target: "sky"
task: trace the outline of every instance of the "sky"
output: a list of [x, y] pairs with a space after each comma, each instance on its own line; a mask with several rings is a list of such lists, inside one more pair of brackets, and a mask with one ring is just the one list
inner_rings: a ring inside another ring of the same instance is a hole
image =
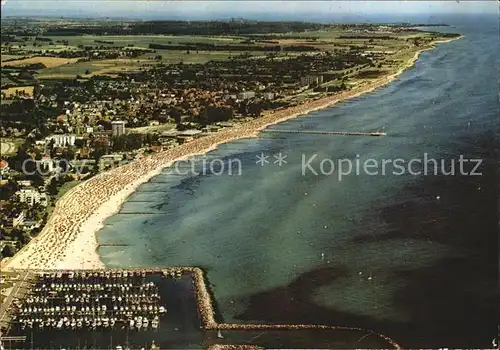
[[437, 14], [456, 13], [461, 14], [498, 13], [498, 4], [496, 0], [484, 1], [455, 1], [451, 0], [439, 1], [367, 1], [363, 0], [341, 1], [233, 1], [228, 0], [216, 1], [198, 1], [188, 0], [180, 1], [152, 0], [89, 0], [85, 1], [77, 0], [7, 0], [2, 7], [2, 16], [44, 16], [48, 15], [70, 17], [116, 17], [154, 19], [181, 18], [185, 19], [243, 17], [254, 17], [259, 14], [269, 16], [273, 14], [277, 16], [286, 17], [297, 15], [312, 14], [322, 15], [329, 14], [371, 15], [376, 14], [392, 14], [396, 15], [415, 14]]

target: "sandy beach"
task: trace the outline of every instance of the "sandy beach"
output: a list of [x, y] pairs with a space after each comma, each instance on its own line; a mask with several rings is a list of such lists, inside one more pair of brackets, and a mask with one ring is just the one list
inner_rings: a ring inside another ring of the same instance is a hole
[[[106, 219], [119, 211], [121, 206], [132, 193], [142, 184], [148, 181], [174, 162], [214, 150], [218, 145], [238, 139], [254, 137], [264, 128], [311, 112], [331, 106], [338, 102], [370, 92], [391, 82], [405, 70], [414, 65], [421, 52], [432, 49], [433, 45], [417, 52], [398, 72], [358, 86], [349, 91], [311, 101], [289, 108], [268, 112], [264, 116], [236, 127], [226, 129], [192, 141], [175, 148], [153, 154], [130, 163], [99, 174], [80, 184], [69, 191], [57, 202], [53, 212], [42, 232], [8, 261], [5, 267], [21, 269], [93, 269], [104, 268], [97, 251], [98, 243], [96, 235]], [[434, 44], [453, 40], [435, 41]]]

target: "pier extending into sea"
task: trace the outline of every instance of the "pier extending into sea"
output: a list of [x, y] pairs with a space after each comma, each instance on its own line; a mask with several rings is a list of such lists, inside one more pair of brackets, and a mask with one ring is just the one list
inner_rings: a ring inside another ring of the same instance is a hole
[[[208, 289], [207, 284], [206, 277], [202, 269], [195, 267], [170, 267], [161, 269], [143, 269], [139, 268], [119, 269], [79, 270], [48, 270], [29, 270], [30, 275], [38, 276], [48, 282], [47, 278], [52, 281], [50, 276], [68, 276], [78, 276], [82, 285], [88, 286], [88, 281], [85, 280], [85, 276], [93, 276], [94, 280], [104, 277], [104, 281], [111, 276], [142, 276], [143, 278], [147, 275], [155, 274], [159, 274], [164, 277], [179, 278], [187, 274], [191, 276], [196, 300], [196, 305], [198, 314], [202, 329], [206, 331], [245, 331], [252, 332], [313, 330], [324, 331], [345, 331], [359, 333], [360, 340], [368, 335], [376, 336], [390, 346], [396, 349], [401, 349], [400, 345], [396, 341], [385, 335], [374, 331], [361, 328], [338, 325], [306, 324], [251, 324], [221, 323], [217, 322], [212, 298]], [[117, 289], [120, 289], [120, 280], [115, 278], [113, 283], [118, 285]], [[23, 274], [27, 274], [28, 270], [17, 270]], [[224, 344], [223, 348], [231, 348], [231, 344]], [[66, 291], [68, 283], [61, 283], [66, 289], [62, 288]], [[70, 287], [76, 290], [74, 285], [69, 283]], [[110, 315], [105, 314], [106, 319], [109, 319]], [[15, 319], [19, 320], [19, 312]], [[4, 336], [10, 336], [8, 333]]]
[[386, 136], [386, 133], [380, 132], [367, 132], [345, 131], [332, 131], [310, 130], [297, 130], [275, 129], [265, 129], [260, 132], [267, 133], [277, 133], [300, 134], [307, 134], [330, 135], [354, 136], [376, 136], [374, 137]]

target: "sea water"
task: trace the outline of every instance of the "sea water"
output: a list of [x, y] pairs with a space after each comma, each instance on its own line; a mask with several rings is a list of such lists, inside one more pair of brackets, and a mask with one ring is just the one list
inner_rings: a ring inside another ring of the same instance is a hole
[[[409, 347], [487, 347], [496, 333], [497, 311], [494, 299], [497, 277], [497, 202], [499, 130], [498, 79], [498, 18], [486, 16], [480, 21], [469, 17], [458, 18], [455, 26], [438, 29], [465, 34], [464, 38], [439, 45], [436, 49], [422, 53], [417, 63], [388, 86], [328, 108], [270, 127], [274, 129], [348, 131], [380, 131], [388, 134], [384, 137], [372, 137], [261, 133], [257, 138], [231, 142], [206, 155], [194, 158], [199, 169], [202, 160], [241, 160], [241, 175], [230, 174], [178, 175], [168, 169], [138, 188], [118, 214], [108, 219], [99, 234], [99, 241], [130, 244], [126, 247], [104, 247], [100, 249], [101, 258], [108, 267], [149, 266], [199, 266], [205, 270], [216, 300], [219, 321], [243, 323], [322, 323], [363, 327], [385, 333]], [[352, 174], [339, 179], [337, 170], [329, 175], [304, 172], [302, 159], [316, 155], [315, 170], [319, 169], [319, 160], [358, 159], [423, 159], [425, 152], [430, 157], [450, 162], [462, 155], [467, 159], [482, 159], [481, 176], [385, 175]], [[268, 156], [269, 163], [256, 163], [261, 155]], [[280, 152], [286, 163], [275, 163]]]

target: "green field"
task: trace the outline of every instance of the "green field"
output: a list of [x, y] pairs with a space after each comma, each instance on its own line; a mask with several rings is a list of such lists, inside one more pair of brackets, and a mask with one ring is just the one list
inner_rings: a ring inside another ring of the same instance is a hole
[[[54, 43], [65, 40], [68, 41], [70, 46], [86, 45], [93, 46], [123, 46], [132, 45], [136, 47], [148, 48], [148, 44], [176, 44], [189, 42], [190, 43], [230, 44], [237, 44], [245, 38], [241, 37], [227, 36], [216, 36], [212, 37], [206, 36], [184, 36], [162, 35], [138, 35], [116, 36], [84, 35], [79, 36], [46, 36], [46, 38], [52, 39]], [[95, 40], [102, 41], [113, 42], [113, 44], [96, 43]]]
[[[14, 44], [10, 45], [14, 49], [41, 51], [49, 50], [52, 51], [77, 50], [79, 45], [96, 47], [100, 46], [105, 47], [110, 47], [117, 46], [144, 49], [149, 49], [149, 44], [176, 45], [183, 43], [201, 43], [227, 45], [238, 44], [246, 38], [229, 36], [225, 37], [186, 36], [153, 35], [108, 36], [90, 35], [83, 35], [79, 36], [44, 36], [44, 38], [49, 38], [53, 40], [53, 45], [43, 42], [38, 42], [31, 41], [21, 44], [27, 46], [22, 46]], [[68, 45], [61, 44], [62, 41], [67, 41]], [[100, 43], [95, 41], [103, 41], [110, 43]], [[36, 46], [32, 45], [36, 42]]]
[[[50, 68], [46, 68], [39, 70], [36, 79], [61, 79], [74, 78], [78, 75], [85, 77], [104, 74], [111, 75], [118, 73], [137, 71], [141, 68], [164, 63], [172, 64], [182, 62], [187, 64], [202, 63], [212, 60], [226, 60], [232, 56], [236, 56], [240, 54], [239, 52], [211, 51], [203, 51], [186, 53], [185, 51], [163, 50], [158, 50], [157, 53], [146, 54], [134, 59], [111, 59], [84, 61]], [[157, 60], [153, 57], [157, 55], [162, 55], [162, 60]]]
[[[334, 28], [327, 30], [319, 30], [291, 33], [270, 33], [265, 35], [274, 37], [267, 44], [259, 40], [260, 35], [252, 35], [252, 39], [257, 39], [254, 45], [274, 45], [278, 43], [285, 46], [298, 45], [312, 46], [324, 51], [342, 50], [347, 51], [354, 47], [359, 47], [366, 50], [381, 51], [395, 53], [396, 59], [405, 60], [411, 45], [406, 39], [414, 37], [427, 37], [433, 34], [420, 32], [412, 32], [396, 33], [351, 31], [338, 28]], [[24, 56], [32, 57], [42, 54], [48, 50], [53, 51], [81, 50], [78, 46], [90, 46], [94, 48], [116, 50], [116, 47], [125, 48], [148, 49], [150, 44], [175, 45], [190, 43], [204, 43], [226, 45], [239, 45], [249, 38], [244, 36], [206, 36], [142, 35], [110, 36], [104, 35], [79, 35], [75, 36], [43, 36], [52, 39], [53, 46], [41, 41], [30, 40], [26, 42], [19, 42], [17, 46], [20, 50], [12, 50], [2, 55], [2, 59]], [[79, 75], [86, 78], [96, 75], [116, 76], [116, 74], [135, 71], [161, 63], [166, 64], [173, 64], [182, 62], [188, 64], [195, 64], [204, 63], [211, 60], [225, 60], [243, 53], [231, 51], [194, 51], [158, 49], [153, 53], [145, 53], [136, 58], [126, 58], [93, 60], [53, 66], [38, 70], [36, 79], [72, 79]], [[256, 57], [261, 57], [266, 54], [261, 51], [247, 52]], [[8, 78], [2, 74], [2, 85], [13, 84]], [[365, 38], [339, 38], [346, 35], [369, 36]], [[376, 39], [377, 36], [392, 36], [389, 40]], [[288, 53], [288, 57], [304, 53]], [[10, 46], [15, 49], [17, 42]], [[261, 36], [264, 41], [267, 36]], [[61, 43], [67, 41], [67, 45]]]
[[[101, 74], [111, 75], [122, 72], [136, 71], [143, 67], [154, 65], [159, 63], [170, 64], [183, 62], [187, 64], [198, 63], [204, 63], [211, 60], [224, 60], [240, 54], [240, 52], [212, 51], [188, 51], [157, 49], [155, 53], [147, 53], [133, 59], [108, 59], [79, 62], [41, 69], [36, 76], [39, 79], [61, 79], [74, 78], [78, 75], [85, 77]], [[30, 41], [21, 45], [12, 44], [10, 48], [22, 50], [23, 55], [2, 54], [2, 59], [28, 57], [33, 57], [48, 51], [67, 51], [79, 50], [78, 45], [97, 47], [121, 47], [141, 49], [149, 49], [149, 44], [175, 45], [185, 43], [205, 43], [227, 45], [238, 44], [245, 38], [232, 36], [222, 37], [151, 35], [111, 36], [84, 35], [80, 36], [46, 36], [54, 41], [52, 46], [44, 42]], [[13, 83], [6, 77], [2, 81], [2, 85]], [[161, 60], [155, 59], [157, 55], [161, 55]], [[68, 45], [61, 44], [62, 41], [67, 41]], [[100, 43], [95, 41], [104, 41], [110, 43]], [[249, 53], [255, 55], [257, 51]]]

